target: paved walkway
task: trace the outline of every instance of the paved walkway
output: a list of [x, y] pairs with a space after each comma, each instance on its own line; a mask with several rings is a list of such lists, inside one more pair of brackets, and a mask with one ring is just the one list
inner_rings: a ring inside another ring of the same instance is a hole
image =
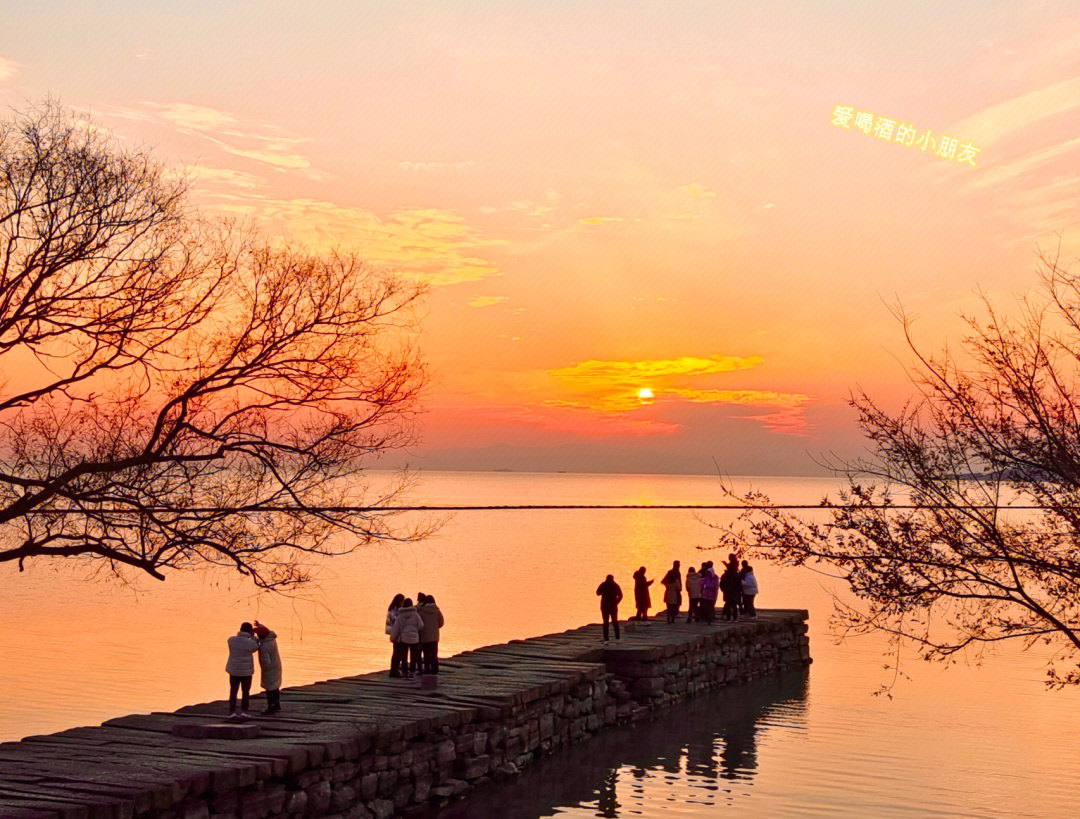
[[280, 777], [343, 755], [356, 756], [377, 742], [404, 739], [477, 719], [498, 719], [517, 706], [603, 675], [606, 660], [651, 661], [708, 643], [725, 630], [755, 631], [760, 625], [807, 614], [793, 610], [763, 610], [756, 620], [708, 625], [679, 623], [669, 625], [661, 618], [625, 625], [621, 641], [602, 642], [598, 623], [562, 633], [484, 647], [441, 660], [437, 690], [422, 690], [419, 682], [388, 678], [386, 671], [341, 678], [283, 690], [283, 713], [251, 720], [260, 736], [234, 739], [183, 737], [176, 734], [221, 722], [228, 709], [224, 701], [187, 706], [175, 712], [124, 716], [95, 727], [84, 727], [0, 745], [0, 818], [9, 819], [122, 817], [152, 809], [165, 809], [214, 785], [216, 790], [234, 788], [268, 776]]

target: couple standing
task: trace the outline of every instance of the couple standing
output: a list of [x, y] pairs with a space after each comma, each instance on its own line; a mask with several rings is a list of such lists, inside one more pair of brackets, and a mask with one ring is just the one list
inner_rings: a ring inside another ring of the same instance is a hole
[[419, 593], [417, 597], [418, 604], [414, 607], [413, 601], [401, 594], [396, 595], [388, 608], [386, 620], [386, 632], [393, 644], [390, 677], [411, 679], [418, 672], [425, 674], [438, 674], [438, 645], [441, 628], [444, 624], [444, 617], [433, 596]]
[[[228, 639], [229, 656], [226, 667], [230, 682], [229, 713], [230, 719], [247, 719], [251, 686], [254, 669], [253, 654], [258, 653], [259, 657], [261, 684], [266, 692], [267, 706], [263, 713], [268, 715], [280, 712], [280, 692], [282, 677], [282, 664], [274, 632], [256, 620], [254, 626], [247, 622], [242, 623], [239, 633]], [[237, 691], [242, 692], [241, 709], [236, 710]]]

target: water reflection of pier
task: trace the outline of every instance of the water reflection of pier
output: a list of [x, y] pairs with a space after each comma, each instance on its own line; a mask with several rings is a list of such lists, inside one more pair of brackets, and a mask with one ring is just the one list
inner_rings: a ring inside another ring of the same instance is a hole
[[647, 784], [658, 779], [678, 788], [680, 800], [704, 807], [725, 805], [735, 790], [746, 791], [756, 775], [758, 741], [778, 717], [788, 727], [805, 722], [808, 672], [800, 669], [777, 677], [724, 688], [664, 711], [654, 720], [605, 732], [585, 743], [533, 764], [516, 781], [472, 794], [466, 802], [449, 806], [438, 814], [438, 819], [463, 819], [478, 816], [498, 816], [508, 819], [534, 819], [575, 807], [587, 807], [591, 815], [614, 817], [637, 814]]

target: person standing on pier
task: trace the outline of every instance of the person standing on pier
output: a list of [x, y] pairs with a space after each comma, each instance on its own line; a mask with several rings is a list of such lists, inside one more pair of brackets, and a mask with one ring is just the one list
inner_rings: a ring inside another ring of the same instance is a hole
[[756, 617], [755, 599], [758, 592], [758, 584], [752, 566], [749, 565], [747, 561], [743, 561], [741, 573], [742, 599], [742, 610], [750, 617]]
[[654, 580], [646, 580], [645, 576], [646, 572], [646, 568], [642, 566], [634, 573], [635, 585], [635, 600], [637, 612], [636, 617], [637, 620], [647, 620], [648, 616], [648, 611], [651, 607], [651, 596], [649, 588], [654, 582]]
[[700, 609], [701, 595], [701, 585], [702, 577], [696, 572], [694, 567], [690, 567], [686, 576], [686, 589], [689, 601], [688, 606], [688, 615], [687, 624], [701, 619]]
[[732, 559], [726, 566], [724, 572], [720, 579], [720, 589], [724, 599], [723, 617], [724, 621], [737, 621], [739, 601], [742, 593], [742, 588], [737, 559]]
[[662, 580], [665, 590], [664, 600], [667, 607], [667, 622], [672, 623], [676, 622], [681, 604], [682, 581], [680, 569], [680, 562], [676, 560], [671, 568]]
[[713, 567], [713, 561], [707, 561], [703, 566], [700, 574], [701, 590], [701, 599], [698, 605], [699, 620], [710, 624], [714, 622], [716, 604], [719, 592], [719, 579]]
[[417, 611], [420, 615], [423, 622], [420, 638], [420, 651], [423, 674], [438, 674], [438, 645], [441, 628], [444, 624], [444, 618], [433, 596], [425, 595], [422, 604], [417, 607]]
[[618, 606], [624, 597], [620, 586], [615, 581], [613, 575], [609, 574], [599, 586], [596, 593], [601, 599], [601, 611], [603, 626], [603, 639], [606, 643], [609, 639], [609, 620], [613, 623], [615, 639], [620, 640], [620, 633], [618, 619]]
[[[252, 655], [259, 650], [259, 643], [255, 637], [251, 623], [243, 622], [238, 633], [228, 639], [229, 656], [226, 667], [230, 682], [229, 715], [231, 719], [247, 719], [249, 715], [248, 711], [252, 678], [254, 671], [254, 663]], [[242, 691], [241, 710], [235, 709], [238, 690]]]
[[423, 628], [423, 621], [413, 604], [411, 599], [406, 598], [397, 613], [391, 632], [391, 638], [395, 645], [398, 667], [391, 670], [391, 675], [411, 679], [419, 666], [419, 653], [420, 635]]
[[267, 705], [264, 714], [268, 715], [280, 712], [280, 692], [282, 681], [282, 663], [276, 640], [276, 633], [257, 621], [254, 622], [254, 632], [259, 641], [259, 650], [260, 682], [266, 693]]
[[400, 657], [399, 656], [400, 651], [398, 643], [392, 636], [394, 623], [395, 623], [398, 613], [405, 599], [403, 594], [398, 593], [392, 600], [387, 610], [385, 630], [386, 635], [390, 637], [392, 644], [392, 652], [390, 677], [396, 677], [400, 676], [398, 669]]

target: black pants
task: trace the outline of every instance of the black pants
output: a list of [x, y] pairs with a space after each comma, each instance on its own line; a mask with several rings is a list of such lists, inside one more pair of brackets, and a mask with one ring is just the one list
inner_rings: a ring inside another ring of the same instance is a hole
[[408, 644], [397, 640], [393, 645], [390, 675], [396, 677], [404, 675], [407, 671]]
[[266, 693], [267, 706], [268, 710], [280, 710], [280, 689], [275, 689], [273, 690], [267, 690]]
[[603, 638], [606, 642], [609, 638], [609, 619], [614, 627], [615, 640], [620, 639], [620, 632], [617, 609], [610, 610], [602, 609], [603, 629]]
[[673, 623], [677, 620], [679, 612], [680, 603], [668, 603], [666, 612], [668, 623]]
[[422, 663], [422, 670], [424, 674], [438, 674], [438, 641], [426, 642], [420, 644], [420, 651]]
[[754, 602], [756, 595], [751, 595], [743, 594], [742, 599], [744, 607], [744, 612], [751, 617], [756, 617], [756, 611]]
[[699, 602], [699, 619], [711, 624], [714, 622], [716, 601], [715, 599], [708, 599], [702, 598]]
[[738, 597], [732, 595], [725, 597], [724, 601], [723, 616], [725, 620], [738, 621]]
[[241, 710], [246, 712], [249, 708], [250, 691], [252, 680], [252, 675], [242, 676], [238, 676], [230, 675], [230, 693], [229, 706], [230, 712], [236, 711], [236, 702], [238, 690], [242, 690]]
[[421, 647], [420, 643], [406, 644], [408, 661], [407, 670], [409, 674], [415, 674], [421, 667]]
[[701, 619], [701, 598], [689, 598], [688, 611], [688, 623]]

